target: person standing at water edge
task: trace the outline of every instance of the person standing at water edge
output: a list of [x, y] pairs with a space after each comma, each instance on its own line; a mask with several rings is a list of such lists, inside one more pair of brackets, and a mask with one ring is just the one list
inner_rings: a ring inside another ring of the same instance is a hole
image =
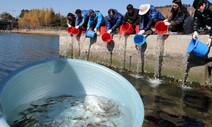
[[89, 10], [89, 18], [87, 26], [87, 30], [91, 29], [90, 28], [95, 32], [97, 33], [97, 30], [99, 30], [100, 26], [104, 26], [105, 24], [105, 20], [103, 16], [100, 12], [96, 12], [92, 10]]
[[193, 6], [196, 10], [195, 9], [194, 19], [193, 23], [194, 23], [193, 29], [194, 29], [193, 37], [195, 40], [198, 36], [198, 32], [197, 32], [200, 26], [210, 26], [210, 31], [209, 38], [207, 42], [207, 44], [210, 48], [211, 44], [212, 36], [212, 27], [211, 29], [212, 25], [212, 4], [207, 0], [194, 0], [193, 5]]
[[76, 18], [74, 14], [70, 13], [68, 13], [67, 16], [67, 26], [70, 27], [74, 27], [75, 26], [75, 22]]
[[123, 15], [120, 13], [115, 9], [109, 9], [108, 12], [107, 20], [106, 27], [107, 34], [108, 32], [109, 34], [118, 28], [121, 24], [123, 19]]
[[75, 13], [76, 15], [76, 17], [75, 28], [79, 29], [77, 28], [82, 28], [86, 29], [87, 27], [89, 16], [89, 10], [84, 10], [76, 9]]
[[142, 35], [142, 34], [146, 33], [147, 34], [151, 34], [154, 32], [150, 29], [152, 28], [150, 27], [155, 25], [157, 21], [160, 21], [165, 19], [163, 15], [157, 10], [156, 10], [154, 6], [149, 4], [142, 4], [144, 5], [140, 5], [139, 12], [140, 18], [139, 16], [140, 22], [140, 30], [138, 34]]
[[134, 30], [133, 34], [134, 32], [135, 34], [135, 28], [136, 24], [139, 24], [139, 17], [138, 12], [140, 11], [132, 6], [134, 5], [128, 4], [126, 8], [127, 10], [127, 11], [124, 16], [122, 23], [123, 24], [127, 22], [128, 22], [133, 26]]
[[193, 28], [193, 19], [190, 15], [186, 7], [182, 4], [181, 0], [173, 0], [172, 4], [171, 15], [168, 19], [164, 20], [165, 25], [170, 26], [170, 28], [169, 26], [171, 32], [183, 32], [184, 34], [188, 34], [192, 33], [193, 29], [192, 26]]

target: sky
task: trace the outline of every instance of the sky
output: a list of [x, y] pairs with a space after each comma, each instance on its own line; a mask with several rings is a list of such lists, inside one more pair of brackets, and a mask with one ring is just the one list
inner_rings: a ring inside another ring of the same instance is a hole
[[[51, 8], [53, 9], [55, 13], [59, 13], [64, 16], [66, 16], [68, 12], [74, 13], [76, 9], [87, 10], [89, 9], [98, 10], [104, 15], [108, 15], [107, 14], [108, 9], [113, 8], [117, 9], [120, 13], [125, 14], [126, 10], [126, 5], [131, 4], [136, 8], [140, 8], [138, 7], [142, 4], [151, 4], [155, 6], [159, 6], [170, 5], [172, 4], [172, 0], [0, 0], [0, 14], [4, 12], [6, 12], [10, 13], [13, 17], [17, 17], [20, 14], [21, 10], [26, 9], [30, 10], [33, 9], [42, 9]], [[183, 4], [188, 4], [192, 5], [193, 1], [194, 0], [181, 0]]]

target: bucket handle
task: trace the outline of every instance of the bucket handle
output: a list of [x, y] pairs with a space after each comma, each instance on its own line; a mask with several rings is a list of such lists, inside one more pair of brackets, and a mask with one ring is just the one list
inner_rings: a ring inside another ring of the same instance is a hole
[[197, 36], [195, 40], [194, 38], [195, 42], [194, 40], [195, 43], [194, 48], [196, 48], [198, 44], [198, 40]]

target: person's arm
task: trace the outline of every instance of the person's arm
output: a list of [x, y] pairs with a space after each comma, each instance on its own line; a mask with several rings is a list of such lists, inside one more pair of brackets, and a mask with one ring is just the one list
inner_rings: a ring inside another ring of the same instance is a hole
[[67, 20], [66, 23], [67, 21], [67, 26], [70, 27], [71, 27], [71, 23], [70, 25], [68, 18]]
[[177, 17], [175, 21], [173, 20], [171, 21], [171, 25], [177, 25], [183, 23], [184, 19], [185, 19], [186, 15], [185, 13], [182, 13], [182, 15], [178, 17]]
[[90, 23], [91, 17], [89, 17], [87, 25], [87, 29], [91, 28], [90, 27]]
[[85, 20], [85, 18], [87, 17], [83, 16], [82, 20], [79, 24], [78, 26], [82, 26], [84, 24]]
[[111, 28], [110, 17], [108, 15], [107, 17], [106, 30], [107, 31]]
[[119, 12], [117, 15], [118, 18], [116, 22], [112, 28], [111, 27], [112, 31], [114, 30], [121, 24], [123, 17]]
[[150, 19], [145, 28], [144, 29], [145, 31], [149, 29], [150, 28], [152, 24], [154, 19], [157, 17], [157, 13], [159, 13], [154, 9], [152, 10], [150, 10], [149, 15], [150, 15]]
[[194, 15], [193, 22], [193, 30], [196, 31], [198, 30], [199, 26], [199, 20], [198, 16], [199, 18], [198, 14], [199, 15], [197, 11], [196, 10]]
[[95, 28], [97, 28], [97, 30], [100, 26], [103, 20], [103, 15], [101, 13], [97, 13], [97, 23]]
[[126, 23], [128, 18], [128, 14], [126, 12], [123, 18], [122, 23], [122, 24]]

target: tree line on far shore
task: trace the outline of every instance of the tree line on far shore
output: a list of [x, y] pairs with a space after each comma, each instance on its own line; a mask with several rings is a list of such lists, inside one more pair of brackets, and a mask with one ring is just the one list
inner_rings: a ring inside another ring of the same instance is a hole
[[66, 17], [59, 14], [60, 13], [55, 13], [52, 8], [48, 8], [46, 9], [38, 9], [26, 10], [22, 10], [20, 14], [17, 18], [12, 17], [12, 15], [6, 12], [0, 14], [0, 20], [5, 21], [11, 21], [15, 24], [18, 24], [15, 26], [14, 27], [22, 29], [38, 29], [55, 28], [66, 27]]

